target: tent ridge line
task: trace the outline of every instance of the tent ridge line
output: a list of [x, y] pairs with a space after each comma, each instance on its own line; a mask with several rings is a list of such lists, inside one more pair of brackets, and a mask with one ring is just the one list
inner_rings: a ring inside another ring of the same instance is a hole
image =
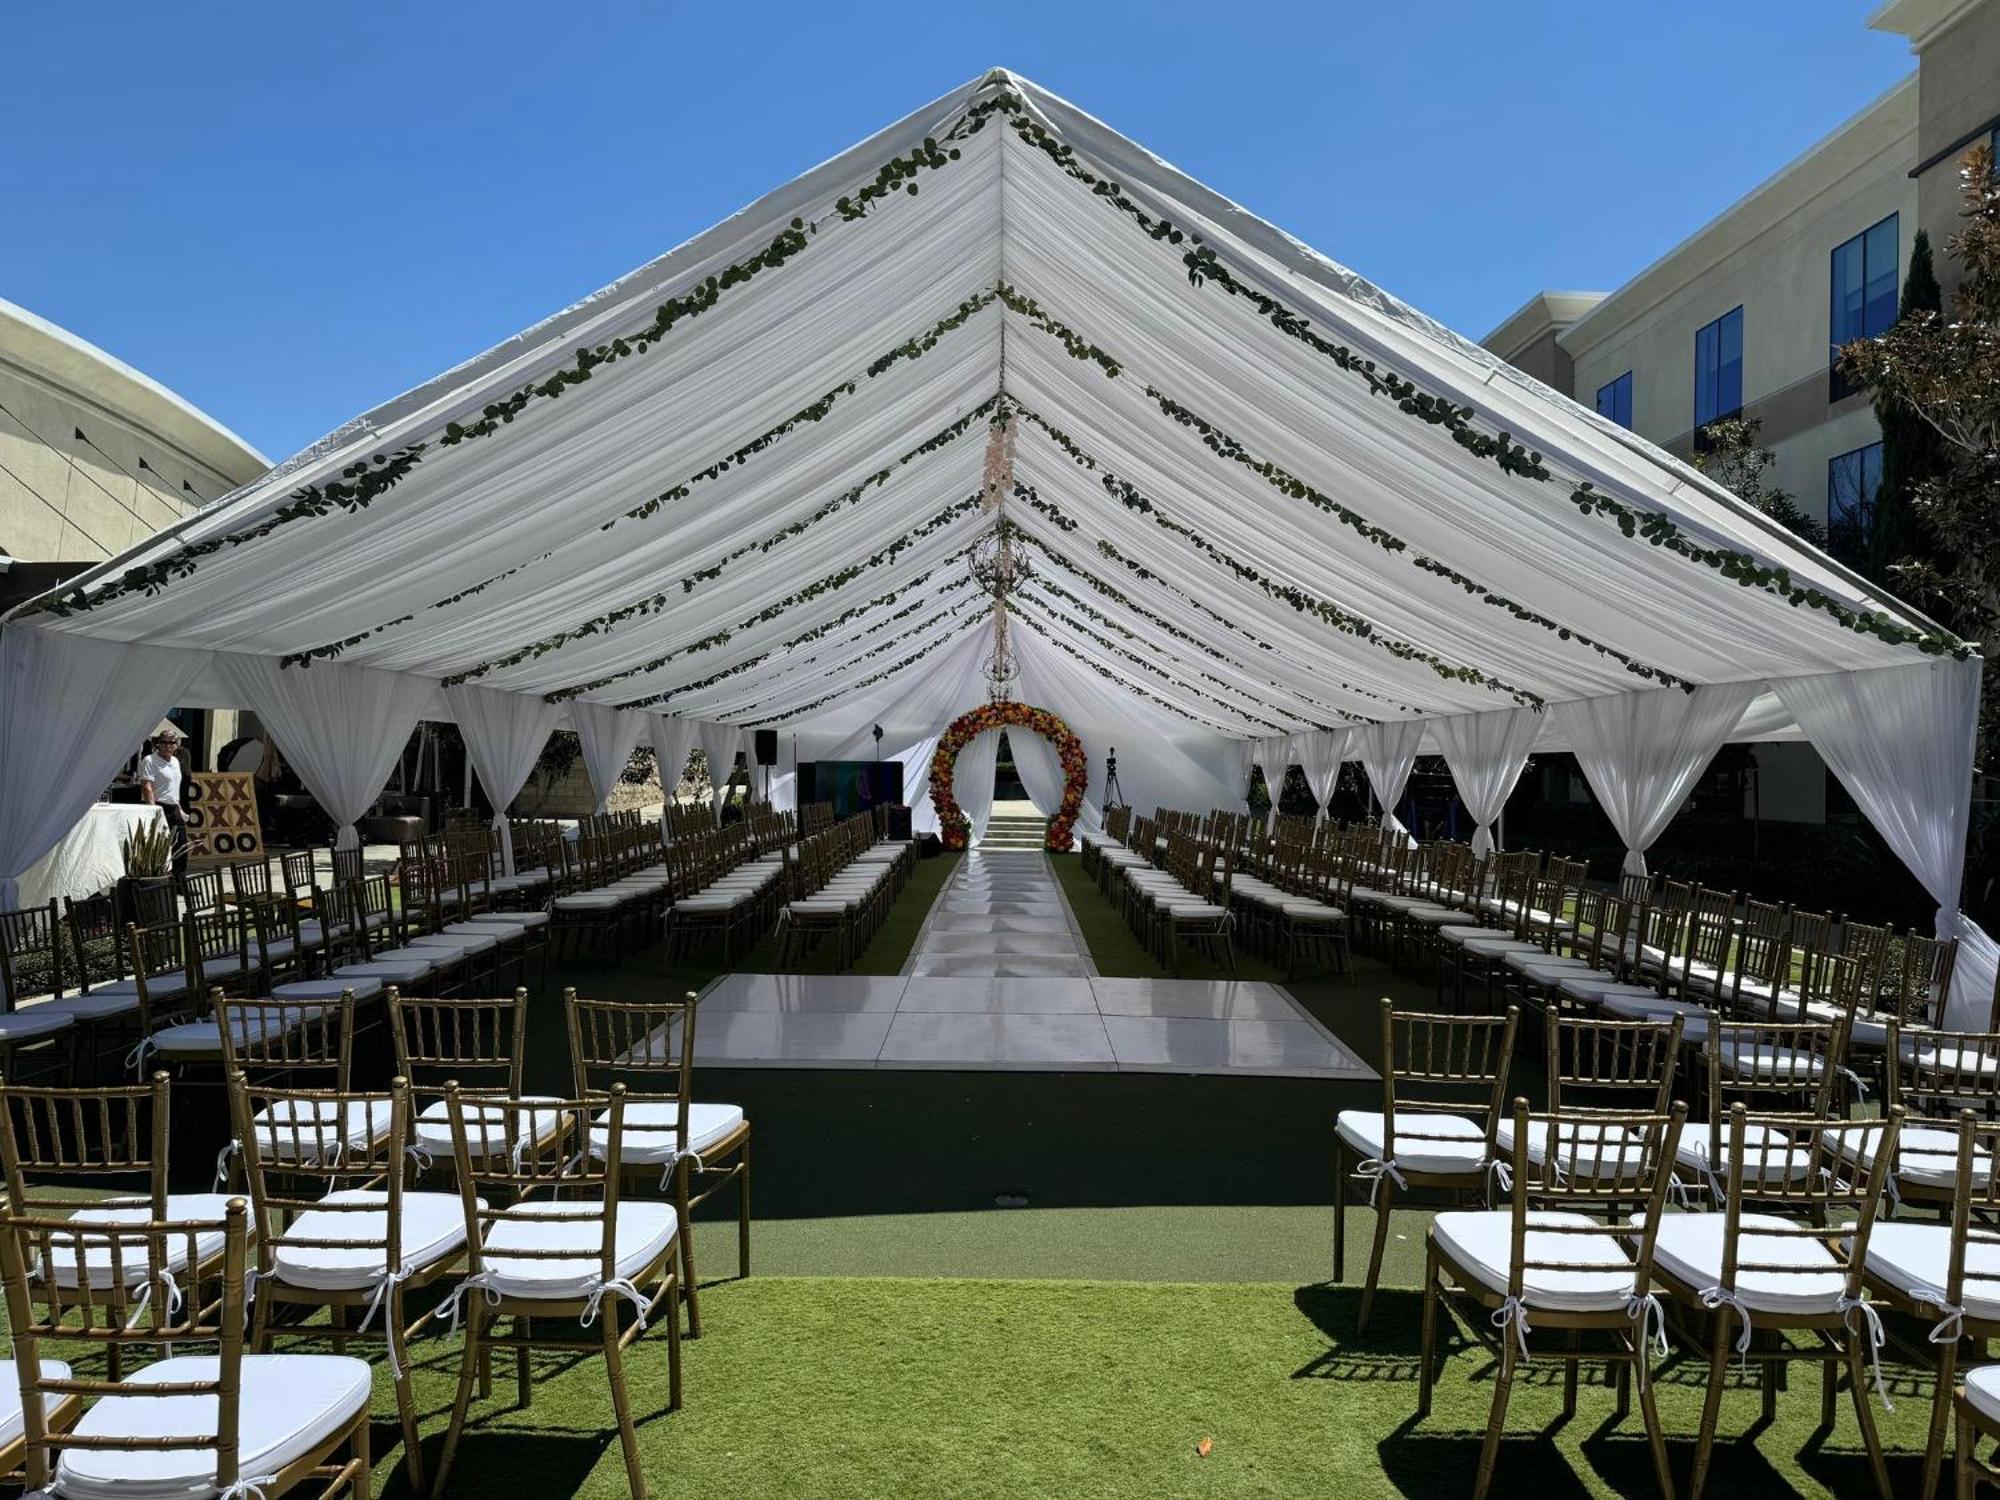
[[894, 675], [920, 660], [945, 642], [963, 634], [967, 627], [979, 623], [978, 615], [973, 615], [911, 655], [857, 683], [848, 684], [840, 690], [808, 703], [787, 708], [769, 717], [743, 721], [743, 727], [756, 727], [785, 721], [813, 711], [845, 693], [857, 691]]
[[1036, 618], [1010, 610], [1022, 625], [1038, 638], [1054, 645], [1108, 681], [1115, 683], [1123, 690], [1151, 702], [1177, 716], [1226, 736], [1238, 736], [1243, 732], [1187, 709], [1130, 680], [1129, 676], [1091, 657], [1059, 634], [1053, 632]]
[[[1407, 377], [1382, 372], [1375, 362], [1312, 330], [1309, 321], [1273, 296], [1240, 279], [1201, 236], [1148, 213], [1127, 195], [1121, 185], [1082, 166], [1074, 148], [1032, 122], [1016, 117], [1009, 121], [1024, 140], [1042, 150], [1069, 177], [1128, 216], [1152, 238], [1178, 247], [1185, 239], [1193, 245], [1182, 256], [1191, 284], [1198, 288], [1211, 282], [1254, 305], [1273, 327], [1333, 360], [1337, 367], [1366, 381], [1372, 393], [1394, 399], [1398, 410], [1450, 431], [1454, 441], [1477, 456], [1491, 458], [1506, 471], [1545, 482], [1554, 478], [1537, 453], [1516, 442], [1507, 430], [1487, 435], [1474, 424], [1477, 410], [1425, 391]], [[1815, 588], [1798, 588], [1782, 565], [1765, 565], [1754, 554], [1723, 547], [1706, 547], [1681, 535], [1678, 521], [1660, 512], [1634, 511], [1584, 480], [1574, 486], [1570, 497], [1586, 515], [1598, 508], [1620, 507], [1621, 532], [1635, 534], [1623, 523], [1637, 515], [1648, 539], [1740, 583], [1753, 584], [1791, 604], [1814, 607], [1856, 633], [1872, 635], [1892, 645], [1915, 645], [1927, 655], [1949, 654], [1962, 661], [1974, 653], [1971, 645], [1943, 630], [1921, 631], [1866, 607], [1847, 604]]]

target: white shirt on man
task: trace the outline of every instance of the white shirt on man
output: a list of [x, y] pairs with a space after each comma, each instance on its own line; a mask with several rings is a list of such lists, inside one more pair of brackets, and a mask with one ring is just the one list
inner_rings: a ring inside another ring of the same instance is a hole
[[178, 758], [150, 752], [141, 760], [139, 779], [152, 787], [155, 803], [179, 806], [181, 801], [182, 768]]

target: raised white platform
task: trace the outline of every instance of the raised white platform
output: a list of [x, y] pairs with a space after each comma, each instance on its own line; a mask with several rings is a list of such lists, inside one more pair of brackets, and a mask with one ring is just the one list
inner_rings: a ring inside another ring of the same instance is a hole
[[696, 1056], [702, 1066], [1134, 1072], [1374, 1080], [1377, 1073], [1276, 986], [1254, 982], [1052, 976], [813, 976], [734, 973], [709, 986], [699, 1013]]

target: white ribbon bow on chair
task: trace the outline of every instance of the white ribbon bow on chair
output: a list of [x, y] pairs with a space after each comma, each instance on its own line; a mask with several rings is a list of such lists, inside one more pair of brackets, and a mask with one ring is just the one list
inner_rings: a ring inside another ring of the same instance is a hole
[[1745, 1362], [1752, 1340], [1752, 1325], [1751, 1310], [1738, 1292], [1718, 1286], [1712, 1286], [1701, 1291], [1698, 1296], [1703, 1307], [1711, 1311], [1727, 1308], [1735, 1313], [1740, 1321], [1740, 1329], [1733, 1347], [1740, 1363]]
[[1642, 1391], [1648, 1382], [1650, 1362], [1648, 1358], [1649, 1345], [1664, 1360], [1670, 1353], [1664, 1309], [1656, 1294], [1635, 1292], [1627, 1297], [1625, 1304], [1626, 1315], [1638, 1325], [1634, 1342], [1638, 1360], [1638, 1378]]
[[1502, 1331], [1503, 1338], [1511, 1326], [1523, 1361], [1529, 1358], [1528, 1334], [1532, 1331], [1527, 1315], [1526, 1305], [1520, 1297], [1509, 1295], [1491, 1317], [1491, 1322]]
[[1376, 1204], [1381, 1182], [1384, 1177], [1391, 1179], [1399, 1189], [1408, 1190], [1408, 1183], [1397, 1168], [1393, 1158], [1378, 1158], [1370, 1157], [1359, 1162], [1353, 1175], [1356, 1181], [1366, 1181], [1370, 1183], [1368, 1202], [1372, 1209]]
[[1881, 1399], [1885, 1410], [1894, 1412], [1894, 1406], [1883, 1379], [1880, 1362], [1880, 1351], [1886, 1341], [1886, 1334], [1878, 1312], [1865, 1297], [1843, 1297], [1837, 1305], [1844, 1322], [1852, 1332], [1851, 1314], [1858, 1310], [1862, 1313], [1864, 1322], [1863, 1336], [1866, 1340], [1876, 1395]]
[[[405, 1266], [395, 1270], [385, 1270], [374, 1279], [370, 1297], [362, 1318], [355, 1328], [356, 1333], [365, 1332], [373, 1320], [389, 1301], [392, 1290], [410, 1277], [415, 1267]], [[394, 1380], [401, 1381], [403, 1372], [396, 1350], [402, 1331], [392, 1326], [385, 1316], [385, 1333], [387, 1337], [389, 1367]]]
[[441, 1308], [453, 1332], [457, 1331], [461, 1315], [462, 1305], [467, 1296], [476, 1291], [482, 1293], [489, 1305], [497, 1305], [501, 1300], [501, 1294], [494, 1282], [490, 1271], [481, 1271], [463, 1279], [442, 1304]]
[[616, 1278], [598, 1283], [590, 1292], [579, 1320], [580, 1326], [587, 1327], [592, 1325], [598, 1316], [602, 1301], [608, 1293], [623, 1298], [635, 1306], [637, 1327], [643, 1331], [647, 1326], [649, 1302], [641, 1290], [628, 1278]]

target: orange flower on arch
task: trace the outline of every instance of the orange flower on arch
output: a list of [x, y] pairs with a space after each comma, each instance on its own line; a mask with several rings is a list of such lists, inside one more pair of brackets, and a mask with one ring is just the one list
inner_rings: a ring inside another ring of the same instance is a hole
[[1081, 743], [1061, 717], [1045, 709], [1012, 702], [983, 704], [954, 720], [939, 741], [931, 763], [930, 794], [940, 822], [944, 847], [964, 850], [970, 842], [970, 820], [957, 803], [953, 787], [954, 766], [962, 749], [980, 734], [992, 730], [1019, 727], [1031, 730], [1052, 742], [1066, 777], [1063, 800], [1048, 825], [1046, 848], [1060, 853], [1073, 847], [1075, 826], [1087, 784], [1088, 766]]

